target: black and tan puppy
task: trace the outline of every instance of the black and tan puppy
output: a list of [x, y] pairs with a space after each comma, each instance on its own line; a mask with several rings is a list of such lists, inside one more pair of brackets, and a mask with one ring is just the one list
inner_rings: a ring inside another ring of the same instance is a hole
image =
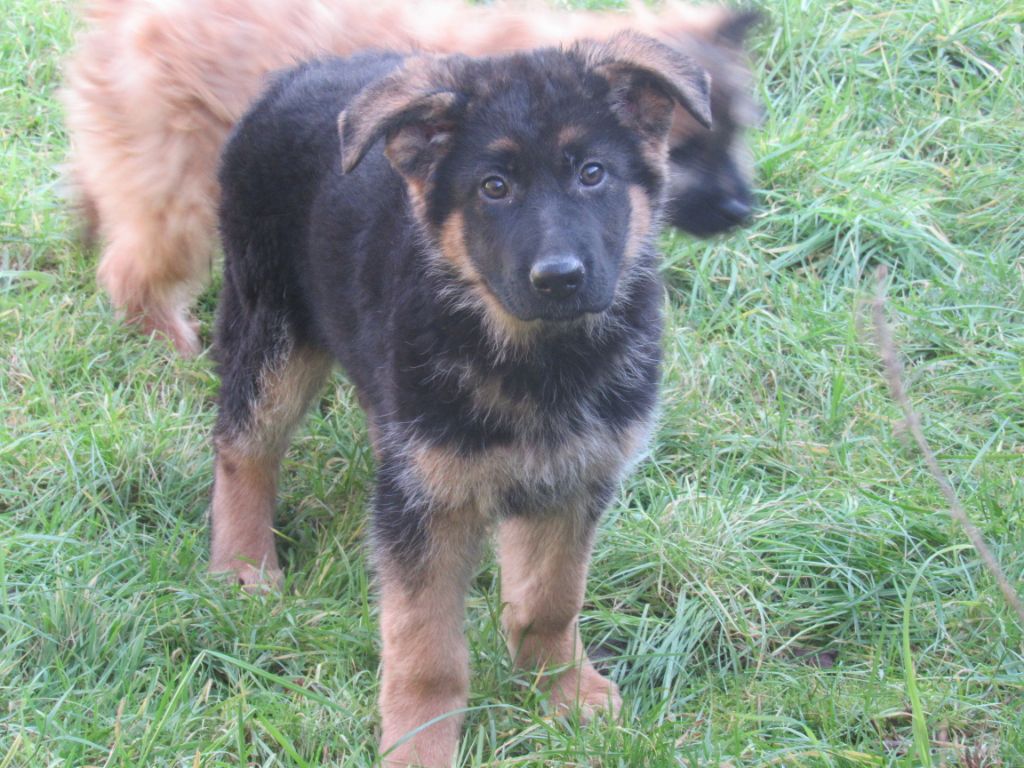
[[489, 531], [496, 528], [508, 643], [517, 664], [546, 668], [555, 705], [580, 707], [584, 714], [620, 706], [616, 686], [593, 670], [576, 630], [595, 525], [651, 429], [659, 374], [662, 293], [653, 245], [666, 188], [669, 125], [677, 101], [705, 124], [709, 119], [708, 77], [693, 61], [648, 38], [624, 33], [607, 41], [492, 59], [399, 57], [383, 54], [309, 64], [282, 76], [237, 127], [223, 156], [221, 225], [227, 264], [215, 342], [222, 379], [215, 439], [217, 455], [212, 514], [212, 570], [231, 572], [244, 584], [280, 580], [272, 527], [277, 470], [289, 436], [336, 360], [348, 371], [367, 414], [378, 465], [372, 515], [373, 555], [379, 579], [382, 635], [382, 747], [387, 765], [449, 766], [457, 743], [460, 719], [456, 714], [400, 740], [420, 725], [466, 706], [469, 664], [462, 626], [464, 594]]

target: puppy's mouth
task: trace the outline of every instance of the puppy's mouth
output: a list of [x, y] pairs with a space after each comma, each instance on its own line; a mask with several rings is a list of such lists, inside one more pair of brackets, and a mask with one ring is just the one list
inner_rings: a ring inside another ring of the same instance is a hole
[[488, 285], [489, 290], [504, 310], [521, 322], [557, 325], [566, 325], [585, 318], [598, 316], [608, 311], [614, 297], [614, 291], [601, 291], [593, 284], [584, 286], [567, 294], [538, 291], [529, 281], [519, 280], [512, 286]]
[[599, 304], [585, 304], [581, 301], [575, 300], [572, 301], [531, 306], [522, 311], [508, 310], [518, 319], [525, 322], [532, 322], [558, 324], [570, 324], [577, 321], [603, 314], [610, 305], [610, 301]]

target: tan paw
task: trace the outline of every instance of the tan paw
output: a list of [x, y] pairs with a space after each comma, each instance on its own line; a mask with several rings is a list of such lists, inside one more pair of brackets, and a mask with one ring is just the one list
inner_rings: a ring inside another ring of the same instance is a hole
[[582, 721], [586, 722], [603, 715], [616, 718], [621, 710], [622, 702], [617, 685], [594, 670], [588, 662], [585, 667], [567, 670], [561, 674], [550, 690], [551, 703], [557, 712], [578, 711]]
[[211, 565], [210, 570], [211, 574], [221, 577], [226, 581], [234, 581], [246, 591], [253, 594], [258, 593], [280, 591], [283, 585], [284, 578], [282, 569], [276, 568], [260, 568], [249, 564], [237, 563], [231, 567], [219, 567]]

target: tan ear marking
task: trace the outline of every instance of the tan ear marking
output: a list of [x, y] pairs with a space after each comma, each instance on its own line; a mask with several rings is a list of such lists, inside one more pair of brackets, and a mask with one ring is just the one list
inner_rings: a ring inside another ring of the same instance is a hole
[[421, 129], [419, 140], [413, 135], [403, 151], [398, 153], [400, 159], [409, 159], [408, 154], [417, 145], [421, 149], [441, 144], [436, 135], [450, 129], [451, 114], [459, 99], [447, 70], [440, 62], [426, 58], [411, 59], [397, 71], [367, 86], [355, 97], [338, 117], [338, 129], [341, 146], [342, 173], [349, 173], [358, 165], [375, 142], [386, 134], [389, 138], [402, 129], [418, 125]]
[[710, 89], [711, 85], [710, 75], [691, 58], [649, 37], [630, 31], [623, 31], [602, 43], [588, 41], [577, 44], [577, 50], [592, 69], [612, 80], [614, 90], [617, 80], [627, 80], [627, 89], [636, 81], [644, 81], [653, 84], [684, 107], [705, 127], [711, 127]]

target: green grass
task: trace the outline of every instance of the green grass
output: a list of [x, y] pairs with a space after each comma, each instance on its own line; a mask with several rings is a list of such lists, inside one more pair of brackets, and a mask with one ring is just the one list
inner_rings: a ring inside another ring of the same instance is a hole
[[[706, 243], [665, 236], [670, 315], [661, 427], [647, 462], [627, 481], [601, 530], [582, 626], [587, 641], [613, 651], [605, 667], [620, 682], [626, 702], [621, 725], [582, 725], [548, 717], [528, 678], [512, 670], [497, 628], [500, 609], [493, 563], [482, 570], [468, 605], [474, 684], [462, 747], [463, 765], [738, 766], [1024, 766], [1024, 636], [962, 535], [943, 513], [941, 495], [900, 427], [900, 413], [886, 395], [864, 310], [874, 264], [890, 266], [891, 314], [908, 363], [910, 393], [944, 469], [1018, 585], [1024, 564], [1024, 13], [1016, 2], [771, 0], [770, 21], [753, 38], [768, 121], [754, 138], [763, 212], [746, 232]], [[74, 224], [58, 197], [58, 168], [67, 146], [54, 93], [76, 21], [64, 3], [10, 0], [0, 21], [0, 726], [0, 766], [364, 766], [375, 761], [377, 671], [376, 613], [362, 543], [371, 466], [362, 419], [349, 388], [339, 377], [293, 445], [283, 476], [281, 521], [289, 583], [284, 596], [247, 597], [206, 579], [204, 514], [211, 480], [210, 433], [216, 384], [209, 360], [181, 361], [162, 345], [125, 333], [94, 286], [94, 256], [75, 245]], [[214, 298], [204, 297], [202, 319], [208, 329]]]

